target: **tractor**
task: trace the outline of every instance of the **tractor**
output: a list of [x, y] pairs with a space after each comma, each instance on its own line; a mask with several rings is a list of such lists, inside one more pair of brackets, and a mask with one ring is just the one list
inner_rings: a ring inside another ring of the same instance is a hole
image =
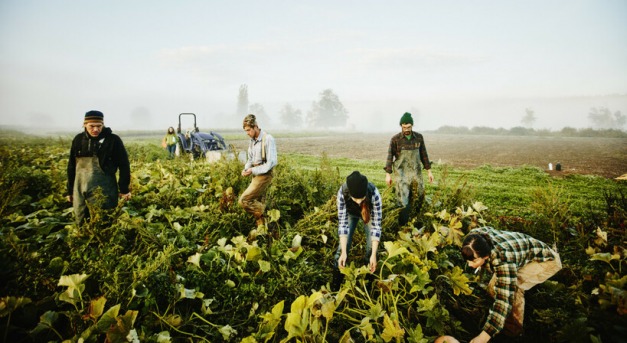
[[[199, 132], [199, 128], [197, 127], [196, 116], [194, 113], [180, 113], [177, 130], [176, 130], [178, 139], [177, 148], [177, 155], [188, 154], [194, 159], [202, 158], [211, 159], [219, 159], [220, 155], [228, 150], [228, 148], [223, 137], [219, 134], [212, 131], [208, 132]], [[181, 118], [184, 116], [193, 116], [194, 122], [193, 128], [191, 128], [183, 132], [181, 126]]]

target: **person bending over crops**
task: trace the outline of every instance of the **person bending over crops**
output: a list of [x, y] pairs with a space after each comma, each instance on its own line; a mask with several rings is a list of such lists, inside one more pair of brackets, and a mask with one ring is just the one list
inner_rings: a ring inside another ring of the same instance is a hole
[[381, 235], [382, 207], [381, 196], [376, 186], [368, 181], [367, 177], [361, 174], [358, 171], [354, 171], [346, 178], [346, 182], [341, 186], [337, 194], [338, 222], [338, 227], [339, 245], [335, 254], [336, 267], [334, 271], [333, 290], [338, 289], [341, 282], [341, 275], [338, 268], [344, 268], [351, 247], [352, 239], [355, 229], [359, 221], [363, 221], [366, 244], [366, 253], [364, 257], [364, 261], [368, 266], [370, 271], [375, 272], [377, 265], [377, 254], [378, 246]]
[[250, 138], [247, 156], [247, 160], [241, 174], [243, 176], [253, 175], [251, 183], [239, 198], [239, 203], [245, 211], [253, 215], [256, 221], [257, 226], [261, 225], [265, 225], [264, 213], [265, 209], [265, 198], [266, 192], [273, 178], [272, 173], [273, 168], [277, 165], [277, 152], [274, 138], [269, 134], [261, 130], [254, 114], [248, 114], [243, 121], [243, 129]]
[[[104, 209], [116, 208], [119, 196], [128, 201], [131, 197], [130, 186], [130, 165], [127, 152], [120, 137], [112, 133], [112, 130], [104, 125], [104, 114], [99, 111], [90, 111], [85, 114], [83, 127], [84, 131], [75, 136], [72, 142], [67, 170], [68, 179], [67, 188], [67, 200], [73, 203], [76, 224], [80, 224], [90, 215], [86, 203], [95, 204], [95, 191], [100, 188], [105, 198], [101, 206]], [[116, 174], [119, 169], [119, 179], [116, 181]]]
[[164, 148], [166, 148], [169, 153], [169, 158], [173, 158], [175, 154], [177, 141], [178, 141], [177, 136], [173, 127], [169, 127], [164, 138], [163, 137]]
[[523, 233], [496, 230], [490, 227], [472, 229], [466, 236], [463, 242], [461, 252], [470, 267], [479, 270], [484, 266], [493, 272], [492, 278], [488, 285], [488, 293], [494, 297], [494, 302], [490, 310], [482, 332], [470, 342], [474, 343], [487, 342], [492, 337], [502, 331], [509, 335], [519, 335], [522, 331], [524, 315], [524, 292], [538, 284], [542, 283], [559, 271], [562, 267], [559, 254], [545, 243]]
[[[403, 226], [408, 223], [410, 214], [411, 198], [416, 197], [417, 201], [416, 208], [420, 210], [424, 196], [424, 188], [420, 163], [424, 166], [428, 173], [429, 183], [433, 183], [434, 179], [431, 169], [431, 165], [429, 159], [423, 137], [420, 133], [413, 131], [413, 119], [410, 112], [405, 112], [400, 120], [401, 132], [393, 136], [390, 141], [386, 163], [384, 169], [386, 173], [386, 182], [388, 186], [392, 185], [392, 173], [396, 183], [395, 190], [398, 206], [403, 208], [399, 215], [399, 225]], [[413, 194], [415, 190], [418, 194]]]

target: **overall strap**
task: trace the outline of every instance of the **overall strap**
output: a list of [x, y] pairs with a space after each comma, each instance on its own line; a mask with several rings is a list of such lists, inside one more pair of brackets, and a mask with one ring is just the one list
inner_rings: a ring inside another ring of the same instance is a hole
[[262, 159], [262, 163], [266, 164], [266, 157], [265, 144], [266, 134], [264, 131], [262, 138], [261, 155]]

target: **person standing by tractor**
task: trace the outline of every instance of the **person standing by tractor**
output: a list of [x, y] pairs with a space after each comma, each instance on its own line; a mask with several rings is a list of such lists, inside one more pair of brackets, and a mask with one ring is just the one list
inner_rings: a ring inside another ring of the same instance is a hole
[[254, 114], [248, 114], [243, 121], [243, 128], [250, 139], [247, 155], [247, 160], [241, 173], [242, 177], [252, 175], [252, 180], [248, 187], [242, 194], [239, 199], [239, 203], [245, 211], [253, 215], [256, 221], [257, 226], [265, 225], [265, 221], [264, 214], [266, 205], [265, 202], [265, 196], [273, 177], [272, 173], [273, 169], [277, 164], [277, 151], [274, 138], [266, 132], [261, 130]]
[[[402, 209], [399, 215], [399, 225], [403, 226], [408, 223], [411, 209], [411, 200], [413, 196], [417, 200], [416, 209], [419, 210], [422, 205], [424, 197], [424, 188], [420, 162], [428, 172], [429, 183], [433, 183], [434, 179], [431, 169], [431, 164], [427, 152], [423, 137], [420, 133], [413, 131], [413, 119], [410, 112], [405, 112], [400, 120], [401, 132], [393, 136], [390, 141], [386, 163], [384, 169], [386, 173], [386, 183], [389, 187], [393, 182], [392, 173], [396, 182], [395, 191], [398, 204]], [[413, 194], [414, 190], [419, 194]]]
[[173, 127], [169, 127], [164, 138], [163, 139], [164, 148], [166, 148], [169, 153], [169, 158], [174, 158], [176, 149], [176, 145], [178, 140], [177, 136]]
[[[109, 127], [105, 127], [103, 113], [99, 111], [89, 111], [84, 115], [83, 132], [76, 135], [72, 142], [67, 170], [68, 179], [67, 188], [67, 200], [73, 203], [75, 221], [79, 226], [89, 215], [88, 203], [99, 206], [104, 209], [111, 209], [116, 207], [118, 203], [118, 196], [128, 201], [131, 197], [130, 186], [130, 164], [127, 152], [121, 138], [113, 133]], [[100, 188], [104, 197], [104, 203], [96, 204], [96, 190]], [[119, 169], [119, 179], [116, 181], [116, 174]]]

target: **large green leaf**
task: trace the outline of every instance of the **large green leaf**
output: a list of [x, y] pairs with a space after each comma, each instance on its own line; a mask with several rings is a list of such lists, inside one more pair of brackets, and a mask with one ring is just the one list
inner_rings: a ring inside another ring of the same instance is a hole
[[111, 326], [116, 324], [116, 319], [121, 306], [120, 304], [119, 304], [112, 307], [103, 314], [96, 324], [98, 328], [101, 332], [106, 332]]
[[472, 293], [472, 289], [468, 285], [469, 280], [463, 272], [463, 271], [459, 266], [455, 266], [451, 272], [449, 277], [453, 291], [456, 296], [462, 293], [469, 295]]
[[89, 276], [85, 274], [74, 274], [72, 275], [67, 275], [61, 276], [58, 285], [69, 287], [63, 293], [59, 295], [59, 300], [61, 300], [75, 305], [82, 300], [82, 293], [84, 289], [85, 285], [83, 283]]
[[394, 339], [400, 341], [404, 338], [405, 331], [400, 325], [397, 319], [391, 319], [386, 313], [384, 316], [384, 330], [381, 336], [385, 342], [389, 342]]
[[401, 246], [399, 242], [395, 241], [393, 242], [389, 241], [385, 241], [387, 242], [384, 242], [384, 247], [387, 252], [388, 252], [388, 256], [391, 258], [399, 255], [408, 253], [408, 252], [406, 248]]

